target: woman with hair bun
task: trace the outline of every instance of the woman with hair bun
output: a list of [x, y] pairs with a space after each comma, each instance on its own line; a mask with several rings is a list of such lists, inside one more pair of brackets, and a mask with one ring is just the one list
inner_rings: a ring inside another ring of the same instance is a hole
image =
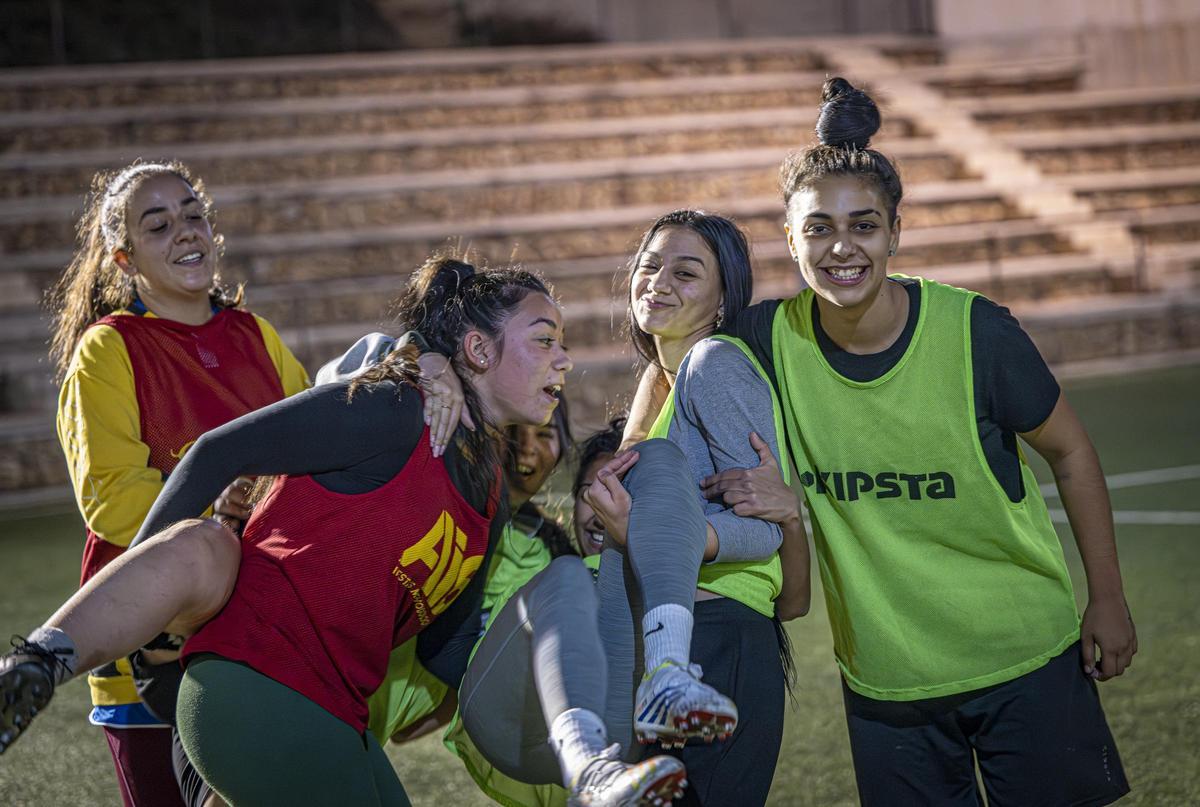
[[[391, 648], [416, 635], [421, 662], [444, 680], [457, 680], [477, 632], [478, 593], [490, 550], [507, 518], [493, 433], [510, 424], [545, 424], [553, 412], [570, 361], [562, 344], [562, 313], [539, 278], [516, 268], [479, 271], [460, 261], [432, 258], [414, 276], [401, 302], [401, 321], [454, 361], [477, 430], [460, 430], [444, 455], [434, 457], [413, 348], [399, 351], [352, 381], [321, 386], [246, 415], [201, 436], [172, 473], [128, 551], [93, 578], [21, 646], [0, 659], [0, 749], [14, 741], [59, 685], [80, 670], [130, 653], [164, 630], [187, 637], [177, 715], [183, 747], [201, 775], [221, 797], [234, 804], [408, 804], [407, 797], [384, 753], [366, 731], [368, 697], [383, 679]], [[217, 521], [195, 519], [228, 483], [239, 476], [276, 476], [247, 522], [241, 539]], [[114, 626], [115, 611], [129, 616]]]
[[[241, 294], [222, 285], [217, 267], [223, 239], [213, 231], [214, 207], [202, 181], [179, 162], [138, 162], [114, 172], [97, 173], [78, 228], [80, 246], [49, 298], [55, 321], [51, 352], [61, 384], [57, 427], [86, 532], [81, 585], [126, 550], [165, 482], [191, 444], [205, 431], [306, 388], [308, 376], [268, 322], [241, 309]], [[149, 710], [139, 697], [127, 659], [95, 669], [89, 676], [94, 707], [89, 720], [103, 728], [126, 806], [180, 804], [172, 766], [171, 717]], [[235, 484], [218, 500], [218, 514], [242, 518], [245, 484]], [[141, 653], [137, 660], [174, 658], [170, 648]]]
[[[817, 133], [821, 142], [787, 158], [781, 169], [789, 246], [808, 288], [792, 299], [752, 305], [730, 325], [767, 367], [783, 401], [788, 441], [810, 511], [844, 696], [860, 798], [864, 804], [978, 804], [976, 764], [990, 805], [1097, 805], [1111, 803], [1129, 790], [1094, 684], [1123, 673], [1138, 645], [1124, 597], [1104, 476], [1088, 436], [1032, 342], [1008, 311], [978, 294], [917, 277], [888, 274], [888, 260], [900, 246], [901, 181], [889, 159], [869, 146], [881, 120], [871, 96], [838, 77], [826, 82]], [[1039, 488], [1017, 442], [1018, 435], [1051, 466], [1087, 574], [1088, 604], [1080, 620], [1063, 554]], [[707, 480], [714, 494], [736, 486], [738, 471]]]

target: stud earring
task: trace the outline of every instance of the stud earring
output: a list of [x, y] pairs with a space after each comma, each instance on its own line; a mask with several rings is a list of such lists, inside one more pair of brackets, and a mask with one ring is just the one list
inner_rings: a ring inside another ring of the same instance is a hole
[[889, 249], [888, 254], [890, 256], [895, 256], [896, 254], [896, 250], [894, 249]]

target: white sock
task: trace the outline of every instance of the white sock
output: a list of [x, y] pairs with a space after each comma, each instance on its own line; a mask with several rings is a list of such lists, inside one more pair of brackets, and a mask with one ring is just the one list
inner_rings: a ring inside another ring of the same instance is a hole
[[66, 633], [57, 628], [42, 626], [33, 631], [25, 638], [28, 643], [38, 645], [50, 651], [65, 664], [66, 668], [61, 665], [54, 665], [55, 683], [60, 684], [72, 677], [78, 661], [76, 647], [73, 641]]
[[559, 761], [563, 777], [564, 786], [569, 790], [577, 777], [588, 763], [605, 749], [607, 742], [606, 728], [600, 716], [590, 710], [572, 707], [556, 717], [549, 730], [549, 742]]
[[686, 667], [690, 659], [690, 645], [693, 626], [693, 614], [689, 609], [681, 605], [672, 603], [654, 607], [643, 616], [643, 637], [645, 665], [646, 672], [652, 671], [668, 660]]

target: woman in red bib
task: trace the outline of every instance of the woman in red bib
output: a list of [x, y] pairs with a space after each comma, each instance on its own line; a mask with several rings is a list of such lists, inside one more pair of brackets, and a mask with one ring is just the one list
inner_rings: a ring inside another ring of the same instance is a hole
[[[240, 308], [240, 297], [222, 285], [216, 268], [222, 242], [212, 227], [213, 207], [202, 182], [180, 163], [136, 163], [116, 172], [100, 172], [79, 227], [80, 247], [51, 297], [56, 319], [51, 354], [62, 382], [58, 416], [58, 431], [87, 533], [81, 572], [81, 585], [126, 549], [167, 479], [190, 446], [206, 431], [308, 387], [307, 375], [268, 322]], [[92, 723], [104, 728], [125, 805], [180, 805], [173, 771], [170, 727], [141, 702], [127, 661], [123, 659], [91, 671]], [[226, 512], [239, 516], [239, 488], [234, 487], [226, 500]]]
[[[0, 685], [7, 703], [45, 705], [51, 686], [36, 658], [53, 657], [54, 678], [65, 681], [75, 669], [125, 654], [163, 630], [192, 637], [182, 650], [186, 668], [176, 711], [184, 748], [206, 781], [226, 800], [238, 804], [408, 804], [404, 789], [366, 726], [366, 699], [383, 680], [391, 648], [418, 634], [418, 656], [432, 673], [454, 681], [478, 633], [476, 614], [487, 553], [506, 520], [493, 439], [499, 426], [548, 422], [570, 363], [562, 343], [562, 315], [540, 279], [516, 268], [479, 272], [466, 263], [436, 258], [416, 273], [401, 304], [401, 323], [420, 331], [438, 353], [452, 356], [478, 430], [462, 431], [442, 456], [433, 456], [413, 350], [399, 350], [355, 381], [319, 387], [245, 416], [202, 436], [175, 470], [134, 541], [135, 550], [106, 568], [42, 627], [24, 650], [0, 661]], [[193, 520], [231, 479], [277, 475], [247, 523], [241, 540], [215, 522]], [[28, 708], [9, 706], [0, 725], [0, 743], [9, 743], [30, 717]], [[136, 613], [118, 632], [101, 615], [128, 604], [130, 591], [138, 592]]]

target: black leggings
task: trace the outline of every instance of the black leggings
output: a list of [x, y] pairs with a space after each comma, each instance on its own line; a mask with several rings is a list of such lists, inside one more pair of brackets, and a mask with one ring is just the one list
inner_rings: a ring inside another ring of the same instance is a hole
[[689, 784], [682, 805], [695, 805], [752, 807], [765, 804], [773, 778], [782, 741], [784, 716], [785, 680], [774, 621], [735, 600], [723, 598], [695, 602], [691, 660], [703, 666], [703, 680], [735, 701], [739, 714], [738, 726], [729, 740], [710, 744], [694, 740], [682, 749], [668, 752], [684, 761]]

